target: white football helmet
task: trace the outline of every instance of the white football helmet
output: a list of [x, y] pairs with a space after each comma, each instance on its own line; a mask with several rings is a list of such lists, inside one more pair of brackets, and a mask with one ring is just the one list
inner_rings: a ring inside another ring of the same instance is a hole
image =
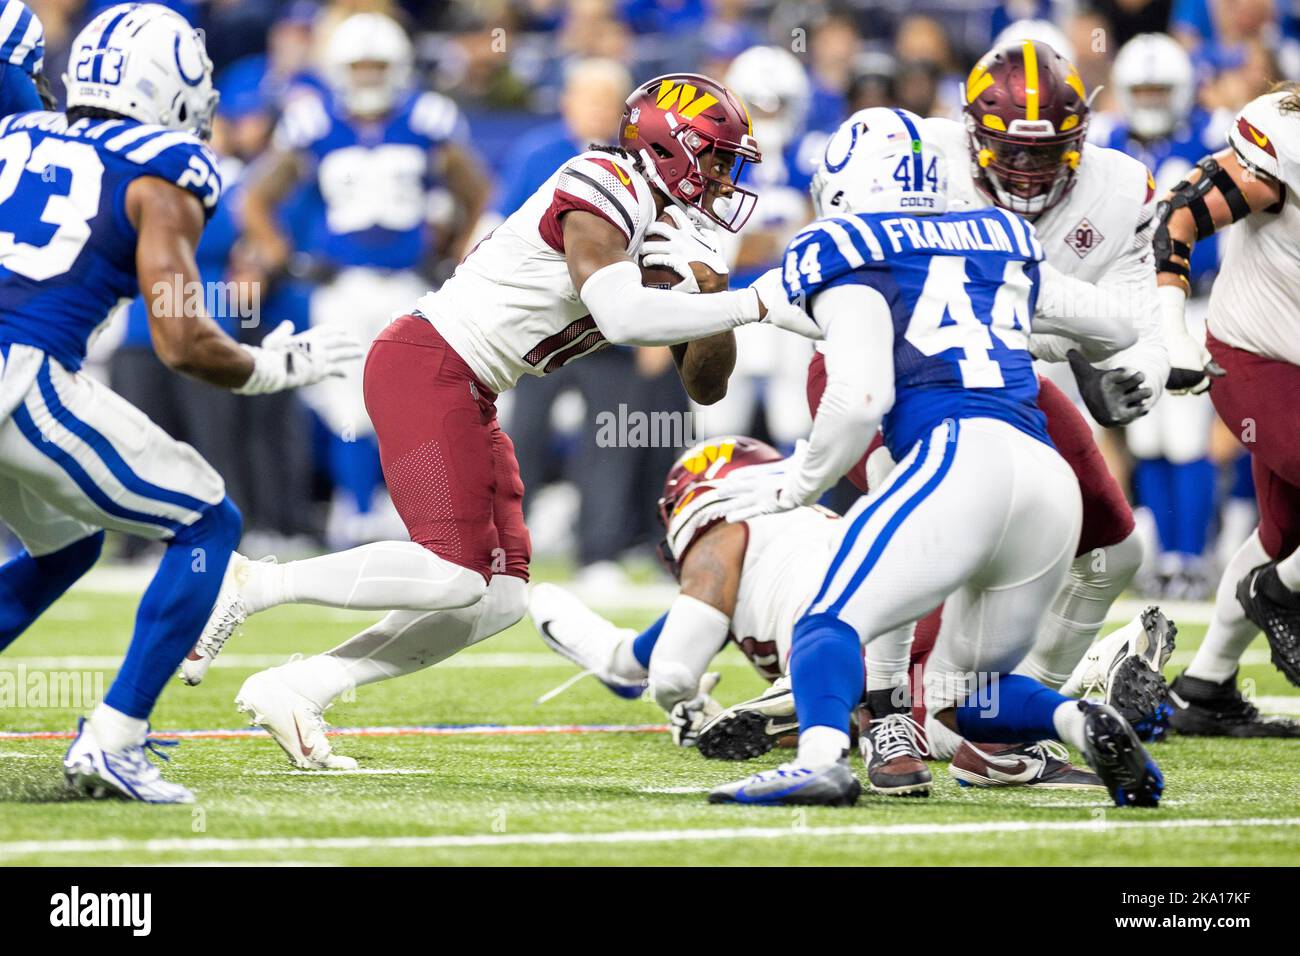
[[916, 215], [938, 214], [947, 210], [947, 164], [941, 151], [928, 136], [922, 118], [906, 110], [877, 107], [858, 111], [848, 118], [828, 140], [811, 185], [812, 200], [818, 218], [851, 213], [899, 212]]
[[1148, 33], [1135, 36], [1122, 47], [1116, 56], [1111, 75], [1120, 107], [1134, 134], [1146, 141], [1169, 135], [1191, 112], [1195, 94], [1195, 80], [1192, 62], [1182, 45], [1166, 34]]
[[94, 18], [73, 41], [64, 78], [68, 107], [100, 108], [141, 122], [192, 132], [206, 140], [219, 96], [212, 85], [212, 66], [201, 34], [180, 15], [157, 3], [128, 3], [111, 7]]
[[[400, 95], [410, 86], [414, 63], [413, 47], [404, 29], [393, 18], [377, 13], [357, 13], [340, 22], [331, 35], [324, 53], [326, 79], [349, 113], [365, 116], [382, 114], [392, 109]], [[357, 64], [380, 64], [383, 68], [371, 82], [362, 81], [353, 70]]]
[[753, 127], [753, 135], [767, 155], [776, 155], [803, 130], [811, 100], [812, 88], [804, 67], [791, 52], [776, 46], [755, 46], [744, 51], [735, 58], [728, 69], [723, 83], [748, 106]]

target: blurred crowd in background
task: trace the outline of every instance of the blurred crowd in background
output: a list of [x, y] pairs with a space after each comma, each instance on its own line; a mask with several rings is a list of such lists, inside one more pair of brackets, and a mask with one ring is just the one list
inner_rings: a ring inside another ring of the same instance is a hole
[[[698, 71], [725, 79], [750, 107], [764, 160], [752, 173], [761, 200], [743, 235], [730, 243], [735, 287], [774, 264], [786, 240], [812, 217], [806, 189], [825, 136], [856, 108], [898, 104], [923, 115], [959, 116], [960, 82], [975, 60], [996, 41], [1027, 35], [1049, 42], [1075, 63], [1095, 97], [1090, 139], [1140, 156], [1167, 189], [1201, 156], [1221, 147], [1231, 114], [1279, 79], [1300, 78], [1300, 0], [840, 0], [832, 3], [761, 0], [170, 0], [170, 5], [204, 29], [222, 97], [212, 143], [224, 163], [225, 197], [199, 251], [204, 278], [258, 289], [254, 320], [246, 302], [209, 303], [232, 334], [253, 343], [285, 318], [300, 326], [344, 316], [369, 334], [447, 276], [465, 251], [586, 144], [613, 142], [624, 99], [634, 84], [668, 71]], [[369, 423], [340, 396], [242, 398], [170, 375], [151, 354], [144, 305], [137, 301], [112, 323], [95, 347], [96, 372], [175, 435], [195, 445], [223, 475], [248, 527], [243, 551], [291, 555], [404, 534], [385, 497]], [[536, 554], [572, 561], [589, 583], [618, 582], [659, 540], [654, 507], [666, 469], [682, 450], [625, 429], [614, 442], [600, 440], [602, 421], [633, 422], [637, 413], [690, 411], [666, 349], [607, 349], [541, 378], [527, 378], [499, 406], [520, 458]], [[1230, 554], [1254, 523], [1249, 474], [1203, 396], [1167, 399], [1125, 434], [1107, 433], [1103, 447], [1137, 503], [1150, 547], [1140, 587], [1153, 596], [1196, 598], [1209, 594], [1220, 554]], [[810, 346], [774, 329], [744, 329], [729, 397], [688, 419], [695, 437], [746, 431], [788, 449], [810, 427], [803, 387]], [[47, 31], [46, 71], [59, 93], [70, 39], [108, 0], [27, 0]], [[411, 68], [390, 69], [383, 81], [403, 87], [374, 102], [350, 83], [377, 61], [407, 56]], [[400, 35], [347, 36], [337, 25], [359, 12], [391, 16]], [[1218, 261], [1212, 243], [1197, 246], [1196, 289], [1207, 294]], [[389, 142], [427, 151], [429, 170], [411, 169]], [[116, 554], [125, 561], [147, 556], [145, 543], [123, 539]]]

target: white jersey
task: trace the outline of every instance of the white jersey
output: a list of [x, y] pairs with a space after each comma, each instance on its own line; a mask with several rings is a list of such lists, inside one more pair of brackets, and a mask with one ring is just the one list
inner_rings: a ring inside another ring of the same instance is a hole
[[1221, 267], [1211, 292], [1208, 322], [1210, 332], [1223, 343], [1263, 356], [1300, 366], [1300, 309], [1297, 305], [1297, 292], [1300, 288], [1300, 174], [1300, 113], [1280, 108], [1289, 93], [1277, 92], [1258, 97], [1244, 108], [1229, 129], [1228, 140], [1243, 164], [1283, 184], [1284, 198], [1280, 212], [1266, 211], [1251, 214], [1228, 229]]
[[[1139, 342], [1103, 363], [1112, 367], [1127, 366], [1141, 369], [1157, 398], [1170, 370], [1160, 328], [1151, 237], [1157, 197], [1155, 183], [1144, 164], [1120, 151], [1085, 142], [1073, 187], [1059, 203], [1032, 221], [1048, 262], [1064, 274], [1107, 288], [1126, 287], [1135, 298], [1132, 314], [1145, 320], [1138, 328]], [[926, 119], [927, 131], [948, 159], [949, 210], [957, 211], [994, 205], [991, 199], [976, 184], [971, 170], [969, 136], [963, 124], [947, 118]], [[1064, 358], [1064, 349], [1074, 343], [1062, 342], [1060, 351], [1050, 347], [1051, 336], [1034, 336], [1034, 355], [1058, 362]]]
[[608, 345], [572, 282], [564, 253], [560, 216], [565, 212], [579, 210], [595, 213], [613, 224], [624, 235], [627, 255], [635, 257], [646, 228], [655, 218], [655, 202], [649, 183], [628, 157], [604, 151], [588, 151], [565, 163], [526, 202], [474, 248], [440, 289], [423, 296], [416, 305], [487, 387], [499, 393], [512, 387], [523, 374], [544, 375], [579, 357]]
[[772, 680], [784, 674], [794, 626], [815, 596], [844, 527], [836, 514], [818, 507], [801, 507], [789, 511], [752, 518], [745, 522], [748, 537], [731, 629], [732, 636], [760, 672]]

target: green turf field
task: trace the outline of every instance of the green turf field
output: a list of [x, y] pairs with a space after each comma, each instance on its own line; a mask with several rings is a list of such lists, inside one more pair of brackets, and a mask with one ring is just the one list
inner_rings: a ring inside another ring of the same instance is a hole
[[[197, 807], [157, 807], [76, 799], [64, 790], [58, 762], [67, 741], [0, 738], [0, 863], [77, 865], [141, 863], [492, 864], [1080, 864], [1193, 865], [1300, 864], [1300, 742], [1174, 740], [1153, 750], [1168, 779], [1165, 804], [1158, 811], [1118, 810], [1088, 793], [962, 790], [935, 764], [936, 792], [926, 801], [864, 797], [855, 808], [804, 810], [707, 806], [704, 789], [782, 758], [777, 754], [744, 765], [712, 762], [673, 747], [662, 732], [595, 732], [576, 734], [336, 737], [336, 749], [360, 759], [359, 773], [296, 773], [269, 739], [187, 739], [176, 748], [168, 776], [197, 791]], [[652, 703], [620, 701], [589, 678], [544, 706], [532, 702], [575, 670], [547, 651], [525, 622], [441, 666], [395, 682], [363, 688], [328, 714], [337, 727], [492, 723], [516, 725], [658, 724], [663, 717]], [[68, 673], [93, 685], [100, 671], [106, 686], [130, 631], [133, 598], [74, 592], [0, 658], [0, 733], [69, 730], [78, 708], [41, 696]], [[238, 729], [244, 722], [231, 703], [239, 684], [253, 669], [332, 646], [372, 616], [296, 607], [258, 617], [231, 644], [202, 687], [172, 686], [163, 697], [154, 725], [167, 730]], [[719, 662], [724, 679], [716, 694], [725, 704], [750, 696], [762, 685], [739, 655], [730, 651]], [[1295, 692], [1268, 666], [1262, 642], [1252, 646], [1243, 673], [1263, 699]], [[1186, 661], [1203, 628], [1183, 625], [1173, 667]], [[622, 615], [627, 625], [648, 624], [650, 613]], [[23, 702], [15, 698], [19, 677], [26, 681]]]

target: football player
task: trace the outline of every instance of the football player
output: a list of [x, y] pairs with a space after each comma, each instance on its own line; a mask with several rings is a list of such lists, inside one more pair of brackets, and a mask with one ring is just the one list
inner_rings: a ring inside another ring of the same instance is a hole
[[832, 136], [813, 184], [814, 205], [821, 218], [794, 238], [786, 252], [783, 279], [790, 300], [809, 310], [823, 332], [828, 381], [805, 453], [776, 468], [742, 471], [723, 482], [728, 521], [743, 521], [812, 503], [859, 460], [879, 427], [897, 468], [849, 512], [821, 585], [793, 629], [790, 670], [800, 730], [798, 756], [789, 764], [713, 790], [709, 801], [772, 804], [852, 804], [861, 788], [847, 761], [849, 715], [864, 693], [861, 643], [883, 642], [905, 661], [913, 622], [946, 599], [946, 616], [924, 681], [931, 715], [969, 739], [1007, 742], [1052, 738], [1081, 749], [1118, 805], [1157, 805], [1164, 781], [1128, 724], [1110, 705], [1069, 699], [1029, 677], [1011, 673], [1033, 646], [1038, 626], [1069, 570], [1083, 515], [1078, 483], [1048, 435], [1029, 349], [1030, 331], [1069, 338], [1100, 359], [1137, 340], [1129, 315], [1104, 291], [1047, 266], [1032, 226], [1003, 208], [948, 213], [946, 159], [918, 118], [902, 110], [872, 109], [855, 114]]
[[[1216, 497], [1216, 470], [1208, 455], [1214, 408], [1205, 394], [1160, 403], [1126, 428], [1127, 445], [1135, 458], [1133, 481], [1137, 503], [1151, 510], [1159, 533], [1160, 553], [1156, 562], [1147, 559], [1153, 591], [1169, 598], [1202, 597], [1209, 586], [1203, 555]], [[1212, 114], [1195, 105], [1196, 86], [1192, 61], [1181, 45], [1165, 34], [1141, 34], [1126, 42], [1117, 55], [1110, 76], [1123, 117], [1101, 142], [1136, 158], [1153, 171], [1158, 192], [1163, 194], [1186, 174], [1202, 156], [1223, 142], [1225, 114]], [[1218, 242], [1211, 236], [1197, 246], [1190, 274], [1193, 320], [1198, 325], [1203, 322], [1206, 299], [1218, 265]]]
[[[686, 451], [669, 472], [657, 509], [666, 534], [660, 552], [679, 582], [680, 591], [666, 617], [646, 634], [614, 626], [557, 585], [541, 584], [532, 587], [528, 612], [547, 645], [595, 676], [621, 696], [639, 696], [648, 683], [652, 697], [666, 710], [675, 744], [697, 747], [706, 758], [746, 759], [764, 754], [781, 738], [798, 731], [786, 670], [793, 627], [814, 597], [844, 526], [836, 514], [812, 504], [731, 524], [722, 518], [727, 502], [718, 485], [737, 472], [782, 461], [776, 449], [746, 436], [712, 438]], [[898, 796], [928, 792], [932, 777], [920, 758], [928, 751], [918, 727], [890, 686], [871, 684], [865, 693], [867, 752], [877, 756], [868, 766], [868, 783], [874, 792]], [[729, 640], [735, 643], [761, 676], [775, 684], [760, 696], [724, 711], [711, 696], [710, 662]], [[1047, 745], [1017, 747], [1022, 766], [1015, 782], [1047, 788], [1090, 788], [1103, 786], [1095, 775], [1072, 767]], [[960, 763], [950, 770], [959, 780], [972, 782]]]
[[55, 102], [48, 80], [43, 71], [45, 46], [43, 26], [40, 21], [21, 0], [0, 0], [0, 116], [54, 108]]
[[[964, 122], [933, 118], [925, 120], [926, 131], [949, 158], [949, 194], [953, 209], [1002, 208], [1031, 220], [1049, 263], [1061, 272], [1118, 295], [1138, 337], [1136, 343], [1103, 363], [1107, 370], [1099, 372], [1076, 357], [1071, 363], [1091, 412], [1102, 424], [1121, 425], [1146, 412], [1164, 391], [1206, 387], [1207, 375], [1200, 348], [1183, 327], [1159, 323], [1150, 239], [1156, 197], [1154, 183], [1144, 165], [1124, 153], [1084, 142], [1091, 108], [1076, 69], [1043, 41], [1025, 40], [991, 50], [974, 66], [964, 85]], [[1044, 378], [1036, 397], [1054, 445], [1074, 470], [1083, 498], [1083, 524], [1069, 576], [1045, 617], [1039, 639], [1021, 665], [1022, 672], [1052, 687], [1062, 688], [1091, 646], [1114, 600], [1124, 591], [1141, 564], [1142, 548], [1126, 496], [1108, 471], [1088, 424], [1062, 390]], [[1161, 614], [1134, 620], [1129, 650], [1146, 658], [1157, 675], [1172, 650], [1173, 629]], [[1034, 357], [1051, 361], [1066, 359], [1074, 341], [1036, 333], [1030, 341]], [[932, 719], [926, 723], [934, 753], [949, 757], [961, 743]], [[809, 402], [816, 414], [825, 382], [824, 360], [816, 354], [809, 370]], [[939, 631], [939, 611], [918, 624], [916, 638], [924, 657]], [[865, 489], [861, 462], [848, 476]]]
[[[202, 638], [182, 671], [194, 683], [245, 617], [277, 604], [303, 602], [393, 612], [332, 652], [251, 676], [240, 691], [238, 705], [272, 733], [296, 765], [306, 768], [351, 765], [350, 759], [333, 755], [322, 729], [321, 710], [347, 689], [429, 666], [513, 624], [525, 613], [530, 544], [521, 509], [522, 489], [512, 445], [496, 419], [495, 397], [525, 374], [544, 375], [607, 345], [671, 345], [689, 394], [721, 394], [734, 357], [733, 328], [760, 320], [815, 336], [813, 321], [786, 301], [775, 270], [751, 288], [725, 292], [726, 272], [713, 226], [738, 230], [752, 212], [755, 195], [736, 183], [743, 166], [761, 159], [745, 107], [726, 87], [700, 75], [672, 74], [646, 82], [628, 98], [616, 147], [596, 147], [567, 162], [467, 256], [442, 288], [419, 299], [414, 311], [389, 325], [371, 348], [364, 373], [365, 405], [375, 425], [387, 484], [411, 538], [283, 565], [237, 560]], [[644, 288], [636, 256], [647, 266], [671, 269], [683, 278], [674, 289]]]
[[206, 622], [240, 532], [240, 515], [225, 493], [221, 477], [189, 446], [172, 439], [133, 406], [80, 370], [90, 339], [120, 301], [144, 294], [155, 351], [168, 367], [241, 394], [259, 394], [315, 383], [360, 356], [360, 345], [328, 329], [293, 336], [286, 323], [256, 348], [240, 346], [192, 302], [203, 300], [183, 290], [200, 287], [194, 249], [222, 191], [215, 158], [204, 143], [217, 99], [202, 36], [177, 14], [159, 4], [113, 6], [92, 19], [72, 43], [67, 75], [68, 111], [22, 113], [0, 120], [0, 153], [6, 157], [0, 192], [0, 515], [24, 548], [0, 569], [0, 649], [10, 644], [96, 562], [107, 528], [167, 542], [162, 561], [142, 599], [125, 660], [104, 700], [83, 720], [62, 764], [69, 783], [93, 796], [115, 795], [153, 803], [193, 802], [186, 787], [164, 780], [146, 755], [148, 718], [158, 696]]
[[1222, 421], [1250, 453], [1260, 514], [1259, 526], [1228, 563], [1217, 589], [1214, 613], [1204, 640], [1190, 664], [1171, 686], [1174, 729], [1192, 735], [1248, 737], [1300, 737], [1300, 722], [1280, 717], [1263, 718], [1235, 685], [1241, 654], [1261, 629], [1269, 641], [1273, 662], [1292, 683], [1300, 686], [1300, 444], [1300, 413], [1291, 397], [1300, 394], [1300, 342], [1296, 295], [1300, 278], [1300, 87], [1285, 85], [1248, 103], [1229, 126], [1228, 148], [1204, 157], [1160, 202], [1154, 245], [1161, 307], [1169, 323], [1183, 322], [1193, 261], [1201, 243], [1232, 222], [1238, 224], [1226, 234], [1221, 268], [1210, 295], [1206, 354], [1226, 372], [1209, 394]]
[[[484, 209], [489, 187], [466, 143], [466, 125], [453, 101], [439, 94], [412, 89], [413, 47], [401, 25], [380, 13], [357, 13], [341, 21], [329, 35], [323, 54], [328, 94], [305, 94], [290, 101], [276, 130], [271, 150], [251, 171], [244, 207], [247, 235], [255, 255], [271, 275], [289, 267], [294, 251], [276, 216], [284, 198], [305, 179], [315, 186], [325, 207], [321, 235], [309, 269], [299, 262], [293, 268], [313, 273], [321, 281], [311, 296], [310, 325], [340, 325], [368, 344], [389, 321], [429, 288], [419, 269], [430, 264], [435, 245], [454, 262], [464, 253], [467, 236]], [[346, 376], [314, 387], [303, 395], [331, 432], [328, 461], [336, 489], [326, 537], [339, 548], [382, 537], [386, 510], [373, 500], [379, 481], [377, 452], [363, 397], [359, 362]], [[435, 237], [429, 221], [435, 187], [443, 184], [460, 209], [460, 225]]]

